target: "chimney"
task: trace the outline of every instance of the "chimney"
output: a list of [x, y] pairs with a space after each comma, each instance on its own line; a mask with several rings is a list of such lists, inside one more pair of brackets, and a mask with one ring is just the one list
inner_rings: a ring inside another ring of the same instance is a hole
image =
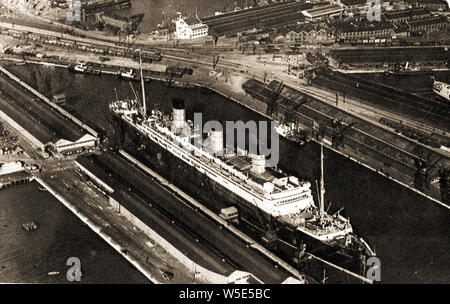
[[172, 101], [173, 112], [172, 115], [172, 121], [175, 128], [183, 128], [186, 122], [186, 118], [184, 101], [183, 99], [173, 98]]
[[217, 155], [222, 155], [223, 153], [223, 131], [221, 130], [212, 130], [209, 135], [211, 147], [212, 152], [216, 154]]
[[251, 156], [252, 160], [252, 164], [251, 171], [256, 174], [261, 174], [265, 172], [266, 163], [265, 156], [263, 155], [253, 155]]

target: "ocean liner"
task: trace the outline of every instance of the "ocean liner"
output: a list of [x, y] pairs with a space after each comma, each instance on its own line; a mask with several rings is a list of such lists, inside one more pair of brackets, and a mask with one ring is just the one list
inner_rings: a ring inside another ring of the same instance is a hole
[[266, 167], [266, 158], [262, 155], [251, 154], [246, 151], [235, 151], [231, 154], [224, 146], [223, 133], [220, 129], [210, 131], [205, 141], [191, 121], [187, 121], [183, 100], [173, 99], [172, 115], [166, 115], [155, 108], [147, 113], [144, 88], [142, 80], [142, 99], [118, 100], [110, 103], [109, 109], [125, 126], [138, 133], [151, 153], [146, 153], [153, 165], [171, 171], [173, 178], [191, 184], [202, 195], [214, 192], [214, 195], [204, 200], [212, 210], [219, 211], [233, 206], [237, 212], [238, 226], [258, 233], [265, 245], [296, 263], [304, 257], [305, 251], [326, 258], [333, 256], [337, 262], [343, 260], [356, 262], [360, 273], [367, 257], [375, 255], [366, 242], [354, 234], [349, 220], [338, 213], [330, 215], [324, 209], [323, 149], [321, 160], [322, 174], [319, 195], [319, 207], [315, 205], [310, 182], [287, 174], [276, 168]]

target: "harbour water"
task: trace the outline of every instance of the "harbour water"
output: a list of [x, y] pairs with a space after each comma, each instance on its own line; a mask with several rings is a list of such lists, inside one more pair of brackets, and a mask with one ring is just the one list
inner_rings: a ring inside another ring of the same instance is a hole
[[215, 11], [231, 11], [234, 7], [234, 3], [240, 6], [241, 1], [231, 0], [223, 0], [219, 1], [215, 0], [146, 0], [131, 0], [132, 5], [130, 8], [117, 11], [117, 15], [126, 16], [142, 13], [146, 14], [145, 15], [139, 27], [139, 31], [146, 33], [156, 29], [157, 25], [161, 23], [164, 18], [171, 20], [175, 19], [177, 16], [177, 12], [181, 12], [185, 16], [189, 16], [194, 17], [196, 13], [201, 17], [214, 15]]
[[[88, 227], [47, 191], [41, 191], [37, 182], [27, 183], [0, 190], [0, 283], [72, 283], [67, 280], [66, 273], [70, 267], [65, 264], [70, 256], [80, 258], [82, 273], [81, 283], [120, 283], [124, 284], [133, 283], [139, 284], [150, 283], [143, 275]], [[21, 225], [34, 220], [38, 225], [38, 229], [33, 231], [25, 231]], [[49, 276], [48, 272], [55, 272]]]
[[[326, 150], [325, 157], [325, 175], [327, 208], [330, 201], [329, 213], [333, 213], [344, 207], [341, 214], [350, 218], [356, 233], [364, 238], [376, 251], [381, 263], [381, 277], [383, 283], [442, 283], [450, 281], [450, 261], [447, 256], [450, 251], [450, 212], [421, 196], [333, 152]], [[112, 138], [113, 130], [110, 124], [111, 118], [107, 110], [108, 103], [116, 98], [112, 88], [116, 88], [119, 98], [133, 97], [128, 81], [122, 81], [112, 76], [95, 76], [72, 74], [65, 70], [57, 68], [29, 65], [10, 67], [10, 70], [48, 96], [62, 92], [66, 94], [68, 102], [68, 110], [97, 130], [105, 132]], [[169, 88], [162, 83], [155, 81], [146, 84], [148, 107], [157, 105], [168, 113], [172, 96], [186, 99], [187, 118], [192, 119], [194, 112], [203, 112], [203, 122], [210, 120], [249, 120], [260, 121], [264, 118], [214, 93], [206, 94], [204, 90], [194, 89]], [[285, 140], [280, 140], [280, 161], [279, 165], [282, 169], [313, 181], [319, 179], [319, 146], [313, 142], [301, 147]], [[134, 83], [135, 88], [138, 89], [138, 83]]]

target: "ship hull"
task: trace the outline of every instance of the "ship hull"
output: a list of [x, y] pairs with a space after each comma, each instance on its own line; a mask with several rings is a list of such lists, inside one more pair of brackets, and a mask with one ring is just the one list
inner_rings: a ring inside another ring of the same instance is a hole
[[[185, 192], [194, 197], [216, 214], [220, 213], [222, 208], [233, 206], [237, 208], [239, 216], [239, 223], [235, 225], [242, 231], [253, 237], [266, 247], [292, 263], [298, 263], [303, 258], [299, 254], [302, 244], [306, 245], [306, 252], [316, 255], [345, 267], [350, 270], [360, 273], [361, 265], [360, 257], [355, 258], [354, 252], [345, 252], [344, 248], [336, 243], [332, 244], [318, 240], [300, 231], [295, 227], [274, 219], [271, 215], [265, 212], [190, 165], [172, 154], [143, 134], [127, 121], [115, 116], [121, 129], [122, 138], [127, 138], [121, 145], [124, 149], [133, 154], [144, 163], [156, 171]], [[268, 230], [275, 232], [278, 240], [273, 241]]]

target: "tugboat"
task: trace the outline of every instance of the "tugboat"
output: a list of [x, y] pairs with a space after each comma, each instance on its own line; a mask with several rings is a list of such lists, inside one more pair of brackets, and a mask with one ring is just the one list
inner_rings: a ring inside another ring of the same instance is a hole
[[301, 145], [303, 145], [311, 140], [308, 138], [307, 133], [303, 130], [301, 130], [296, 122], [290, 122], [292, 123], [284, 124], [280, 124], [275, 130], [279, 135], [289, 140], [297, 143]]
[[23, 229], [30, 232], [31, 231], [38, 229], [38, 224], [36, 222], [32, 221], [28, 222], [23, 224]]
[[87, 66], [87, 64], [83, 62], [80, 63], [76, 65], [74, 65], [72, 64], [68, 66], [69, 71], [76, 72], [74, 73], [90, 74], [97, 75], [97, 76], [101, 74], [101, 71]]
[[123, 72], [125, 71], [122, 71], [118, 72], [118, 76], [119, 78], [128, 79], [132, 79], [134, 80], [136, 76], [133, 69], [128, 69], [130, 70]]
[[[172, 118], [155, 109], [147, 113], [142, 73], [141, 70], [142, 102], [136, 100], [120, 100], [110, 103], [109, 110], [133, 132], [141, 133], [150, 156], [149, 161], [156, 166], [161, 166], [158, 155], [165, 154], [171, 164], [171, 170], [180, 170], [184, 182], [196, 187], [205, 195], [212, 191], [217, 199], [207, 202], [209, 208], [218, 212], [225, 207], [234, 207], [238, 210], [239, 228], [257, 233], [267, 247], [293, 260], [298, 258], [298, 253], [304, 250], [308, 252], [326, 259], [333, 258], [332, 262], [344, 264], [352, 259], [352, 272], [357, 268], [359, 273], [367, 258], [376, 255], [364, 240], [354, 234], [349, 220], [338, 213], [330, 215], [324, 209], [323, 147], [321, 145], [321, 186], [319, 208], [314, 201], [310, 182], [288, 174], [279, 169], [268, 167], [264, 155], [256, 155], [239, 149], [232, 153], [223, 147], [223, 132], [219, 130], [210, 131], [205, 141], [191, 121], [186, 121], [186, 117], [183, 100], [173, 99]], [[175, 172], [173, 179], [177, 178]]]

